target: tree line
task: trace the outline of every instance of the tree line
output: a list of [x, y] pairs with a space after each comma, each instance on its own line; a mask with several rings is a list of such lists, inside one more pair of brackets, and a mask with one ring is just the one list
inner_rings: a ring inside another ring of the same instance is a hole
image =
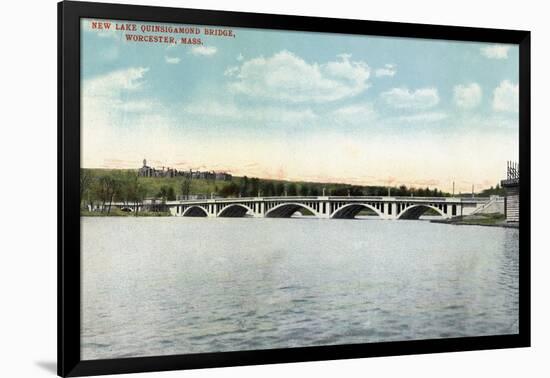
[[503, 196], [505, 195], [505, 191], [504, 188], [501, 187], [499, 183], [497, 183], [495, 187], [491, 186], [491, 187], [482, 191], [481, 191], [480, 195], [484, 196], [488, 196], [495, 195]]
[[373, 186], [362, 186], [342, 184], [302, 183], [279, 181], [268, 180], [244, 176], [239, 182], [233, 181], [219, 190], [219, 195], [223, 197], [249, 197], [262, 196], [266, 197], [275, 196], [318, 196], [322, 195], [333, 196], [385, 196], [389, 194], [393, 196], [413, 196], [428, 197], [449, 196], [449, 193], [442, 192], [436, 188], [432, 189], [428, 188], [409, 188], [404, 185], [397, 187]]
[[110, 213], [112, 202], [120, 201], [128, 204], [128, 206], [134, 206], [134, 210], [137, 214], [139, 204], [143, 202], [147, 194], [147, 189], [138, 179], [138, 175], [132, 172], [120, 172], [96, 175], [92, 170], [80, 169], [80, 200], [81, 206], [93, 206], [100, 203], [100, 211]]
[[152, 197], [163, 201], [176, 200], [176, 192], [173, 186], [169, 185], [162, 185], [158, 191], [151, 196], [151, 187], [142, 181], [136, 172], [130, 171], [110, 172], [98, 174], [91, 170], [85, 169], [80, 169], [80, 201], [81, 207], [89, 207], [93, 208], [98, 205], [99, 210], [108, 214], [111, 212], [111, 204], [114, 202], [123, 202], [137, 214], [141, 205], [146, 198]]
[[211, 195], [219, 197], [226, 197], [317, 196], [323, 195], [330, 196], [405, 196], [434, 197], [451, 195], [434, 188], [410, 188], [404, 185], [397, 187], [348, 185], [344, 184], [295, 182], [261, 179], [254, 177], [235, 177], [230, 181], [211, 183], [209, 185], [194, 183], [202, 180], [189, 177], [178, 177], [170, 179], [167, 184], [153, 187], [147, 179], [139, 177], [136, 171], [96, 171], [88, 169], [80, 169], [80, 198], [82, 207], [98, 208], [103, 212], [111, 213], [111, 202], [123, 202], [137, 213], [145, 198], [154, 198], [165, 202], [180, 199], [190, 199], [196, 196], [207, 197]]

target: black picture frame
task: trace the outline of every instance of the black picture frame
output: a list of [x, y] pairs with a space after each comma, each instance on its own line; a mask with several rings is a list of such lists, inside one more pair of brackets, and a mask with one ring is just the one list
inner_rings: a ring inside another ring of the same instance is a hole
[[[524, 31], [341, 19], [158, 7], [63, 1], [58, 4], [58, 372], [59, 376], [76, 376], [189, 369], [325, 360], [491, 349], [525, 347], [530, 346], [530, 136], [530, 31]], [[519, 334], [504, 335], [327, 346], [180, 355], [96, 360], [80, 360], [80, 230], [79, 197], [80, 139], [80, 18], [88, 18], [180, 23], [219, 26], [384, 36], [503, 43], [519, 45], [519, 162], [522, 175], [521, 180], [519, 278]]]

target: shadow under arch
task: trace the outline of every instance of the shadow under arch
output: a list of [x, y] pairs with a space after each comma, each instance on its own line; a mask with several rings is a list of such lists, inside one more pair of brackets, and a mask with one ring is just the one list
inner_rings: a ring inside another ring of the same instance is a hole
[[272, 218], [289, 218], [297, 211], [301, 209], [305, 209], [312, 213], [315, 217], [319, 213], [314, 209], [306, 205], [298, 203], [283, 203], [285, 204], [280, 204], [270, 209], [265, 213], [265, 217]]
[[217, 216], [220, 217], [244, 217], [249, 211], [252, 212], [252, 209], [242, 204], [232, 204], [225, 207], [220, 211], [218, 212]]
[[424, 204], [416, 204], [408, 207], [404, 209], [400, 212], [396, 218], [397, 219], [415, 220], [420, 218], [424, 213], [430, 209], [435, 211], [444, 218], [448, 217], [442, 210], [435, 206]]
[[207, 217], [208, 215], [206, 209], [201, 206], [195, 205], [188, 207], [183, 213], [182, 216], [187, 217]]
[[368, 209], [374, 211], [378, 217], [383, 217], [383, 215], [380, 211], [373, 206], [368, 204], [360, 203], [350, 203], [352, 204], [347, 204], [341, 207], [335, 211], [331, 214], [330, 218], [339, 219], [352, 219], [359, 214], [362, 210]]

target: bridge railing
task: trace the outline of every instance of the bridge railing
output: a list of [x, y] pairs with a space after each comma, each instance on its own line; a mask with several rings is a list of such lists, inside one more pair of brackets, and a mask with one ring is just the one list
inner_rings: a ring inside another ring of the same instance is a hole
[[466, 202], [470, 203], [474, 202], [479, 203], [490, 201], [490, 197], [433, 197], [389, 196], [273, 196], [271, 197], [240, 197], [224, 198], [202, 199], [185, 200], [167, 201], [166, 204], [182, 204], [205, 203], [243, 202], [264, 201], [262, 202], [277, 201], [348, 201], [352, 200], [363, 201], [391, 201], [414, 202], [429, 202], [433, 201], [452, 202]]
[[[489, 201], [490, 197], [452, 197], [421, 197], [399, 196], [389, 197], [396, 200], [404, 201], [413, 200], [437, 201], [443, 200], [463, 202], [482, 202]], [[388, 198], [387, 196], [382, 198]]]

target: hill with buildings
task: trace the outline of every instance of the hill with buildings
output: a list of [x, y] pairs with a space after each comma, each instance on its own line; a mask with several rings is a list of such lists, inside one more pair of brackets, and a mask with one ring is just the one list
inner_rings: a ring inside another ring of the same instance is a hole
[[[243, 176], [239, 177], [226, 172], [179, 170], [167, 167], [156, 168], [148, 165], [145, 159], [141, 168], [133, 169], [81, 169], [80, 185], [81, 189], [81, 205], [100, 202], [107, 203], [111, 201], [140, 202], [146, 199], [172, 200], [183, 199], [271, 196], [371, 196], [400, 196], [439, 197], [452, 195], [435, 188], [409, 188], [404, 185], [396, 187], [365, 185], [352, 185], [344, 183], [330, 183], [299, 181], [279, 180]], [[499, 186], [482, 191], [483, 195], [496, 194], [502, 190]]]

